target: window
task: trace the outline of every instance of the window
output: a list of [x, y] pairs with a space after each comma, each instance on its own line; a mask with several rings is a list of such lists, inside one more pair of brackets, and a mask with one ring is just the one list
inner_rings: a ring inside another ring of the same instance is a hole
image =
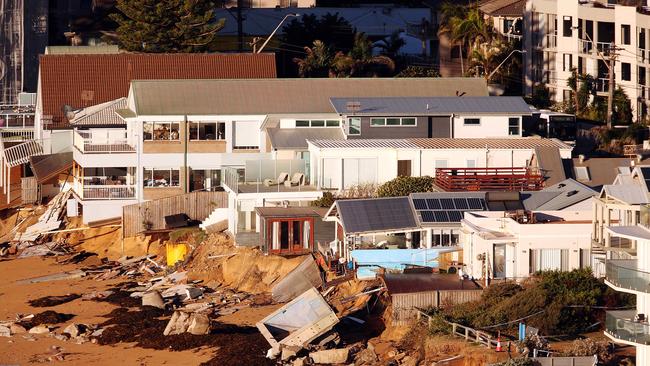
[[180, 137], [179, 130], [179, 122], [143, 122], [143, 141], [178, 141]]
[[480, 125], [480, 118], [464, 118], [464, 122], [463, 120], [464, 125]]
[[404, 118], [399, 118], [396, 117], [392, 118], [370, 118], [370, 125], [374, 127], [381, 126], [416, 126], [417, 122], [416, 123], [416, 118], [412, 117]]
[[563, 101], [567, 102], [572, 100], [572, 91], [570, 90], [565, 89], [564, 91], [563, 89]]
[[189, 140], [225, 140], [225, 122], [189, 122]]
[[638, 48], [644, 50], [646, 49], [646, 30], [643, 28], [639, 28], [638, 43]]
[[573, 66], [572, 63], [572, 54], [563, 54], [563, 71], [567, 72], [571, 70]]
[[144, 168], [144, 173], [143, 175], [144, 179], [143, 183], [144, 187], [180, 187], [180, 169], [172, 169]]
[[529, 263], [530, 267], [529, 268], [530, 273], [547, 270], [552, 270], [569, 271], [569, 265], [568, 263], [569, 249], [531, 249], [529, 255], [530, 262]]
[[296, 120], [295, 126], [298, 127], [336, 127], [340, 126], [340, 121], [338, 120]]
[[572, 37], [572, 17], [570, 16], [564, 16], [563, 19], [563, 36], [566, 37]]
[[646, 68], [644, 67], [639, 66], [638, 69], [638, 83], [641, 85], [646, 85]]
[[354, 118], [348, 118], [348, 125], [349, 123], [348, 130], [348, 134], [351, 135], [360, 135], [361, 133], [361, 119], [357, 117], [352, 117]]
[[630, 29], [630, 25], [628, 24], [622, 24], [621, 27], [621, 40], [624, 45], [629, 45], [631, 44]]
[[590, 179], [590, 175], [588, 167], [575, 167], [574, 170], [575, 170], [575, 174], [576, 180], [581, 181], [589, 181]]
[[508, 123], [508, 132], [510, 136], [519, 136], [520, 134], [519, 122], [519, 118], [509, 118]]
[[621, 79], [624, 81], [630, 81], [631, 79], [631, 64], [629, 63], [621, 63]]

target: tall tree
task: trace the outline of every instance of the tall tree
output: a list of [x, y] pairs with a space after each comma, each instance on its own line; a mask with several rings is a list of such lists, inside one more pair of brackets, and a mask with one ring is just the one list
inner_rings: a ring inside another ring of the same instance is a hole
[[117, 37], [120, 47], [128, 51], [143, 52], [208, 52], [215, 39], [217, 32], [223, 28], [225, 19], [215, 19], [213, 10], [215, 6], [212, 1], [202, 0], [117, 0], [116, 7], [121, 13], [112, 14], [111, 18], [118, 23]]
[[355, 38], [354, 45], [348, 54], [339, 51], [334, 57], [333, 64], [333, 71], [337, 77], [365, 77], [388, 76], [392, 75], [395, 69], [395, 63], [391, 58], [383, 55], [374, 56], [372, 43], [364, 33], [356, 33]]
[[298, 65], [298, 70], [300, 77], [327, 77], [331, 76], [331, 68], [333, 57], [329, 48], [320, 40], [313, 41], [313, 46], [304, 48], [307, 55], [303, 58], [294, 58], [294, 62]]

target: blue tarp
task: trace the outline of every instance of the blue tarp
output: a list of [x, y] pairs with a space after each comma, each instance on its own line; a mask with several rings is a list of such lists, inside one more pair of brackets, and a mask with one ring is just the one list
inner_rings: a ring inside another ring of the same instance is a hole
[[441, 248], [430, 249], [373, 249], [353, 250], [351, 254], [358, 267], [357, 272], [357, 278], [362, 279], [371, 279], [376, 277], [376, 272], [379, 267], [395, 270], [402, 270], [408, 265], [416, 265], [437, 268], [438, 264], [437, 258], [441, 253], [458, 250], [457, 249]]

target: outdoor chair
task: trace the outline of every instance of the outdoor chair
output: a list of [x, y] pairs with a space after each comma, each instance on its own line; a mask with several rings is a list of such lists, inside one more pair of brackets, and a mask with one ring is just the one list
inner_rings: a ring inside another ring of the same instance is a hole
[[291, 179], [292, 180], [286, 180], [284, 183], [286, 187], [296, 186], [301, 185], [303, 185], [304, 181], [304, 174], [302, 173], [294, 173]]
[[268, 187], [282, 184], [286, 182], [288, 178], [288, 173], [284, 172], [280, 173], [280, 174], [276, 180], [270, 179], [268, 178], [264, 180], [264, 185]]

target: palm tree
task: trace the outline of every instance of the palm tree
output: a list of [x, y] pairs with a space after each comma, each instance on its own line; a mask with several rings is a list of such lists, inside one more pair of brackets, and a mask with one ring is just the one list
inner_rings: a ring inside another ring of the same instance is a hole
[[305, 47], [306, 56], [303, 58], [294, 58], [293, 60], [298, 66], [298, 72], [301, 77], [327, 77], [331, 76], [331, 67], [333, 59], [330, 49], [320, 40], [315, 40], [312, 47]]
[[394, 60], [396, 60], [399, 56], [399, 51], [406, 43], [404, 39], [400, 37], [399, 31], [394, 32], [388, 37], [384, 39], [377, 41], [374, 46], [381, 49], [380, 53]]
[[[491, 41], [478, 44], [473, 48], [469, 57], [471, 69], [477, 77], [482, 73], [478, 70], [481, 69], [484, 77], [485, 77], [487, 82], [490, 82], [489, 78], [492, 73], [510, 52], [511, 50], [511, 46], [498, 39], [494, 39]], [[503, 69], [499, 69], [493, 76], [503, 76]]]
[[373, 46], [371, 41], [369, 41], [366, 35], [358, 32], [355, 36], [355, 41], [353, 46], [349, 53], [338, 52], [333, 58], [332, 68], [336, 77], [358, 77], [388, 75], [393, 73], [395, 69], [395, 63], [391, 58], [383, 55], [373, 55]]
[[457, 43], [460, 49], [461, 67], [464, 74], [463, 61], [463, 47], [468, 44], [472, 50], [479, 44], [491, 41], [493, 37], [493, 29], [485, 20], [478, 7], [474, 6], [469, 8], [448, 2], [441, 5], [441, 13], [442, 19], [438, 34], [441, 35], [447, 35], [453, 43]]

